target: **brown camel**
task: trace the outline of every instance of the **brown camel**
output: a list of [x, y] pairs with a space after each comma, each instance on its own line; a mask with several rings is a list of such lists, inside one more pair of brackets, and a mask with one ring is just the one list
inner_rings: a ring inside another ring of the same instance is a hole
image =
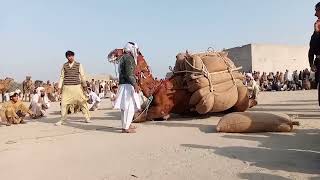
[[4, 100], [4, 93], [5, 93], [9, 90], [10, 86], [13, 81], [13, 79], [11, 78], [7, 78], [9, 77], [5, 78], [4, 80], [0, 79], [0, 93], [2, 96], [2, 103]]
[[[186, 89], [183, 81], [184, 73], [174, 74], [169, 79], [163, 80], [156, 80], [152, 75], [148, 65], [143, 56], [139, 51], [139, 55], [137, 59], [137, 65], [135, 71], [136, 78], [139, 86], [144, 95], [150, 99], [152, 96], [152, 101], [146, 115], [143, 116], [143, 118], [138, 118], [133, 122], [142, 122], [150, 120], [155, 119], [161, 118], [166, 120], [170, 117], [170, 113], [183, 114], [189, 113], [192, 108], [189, 104], [189, 101], [191, 97], [191, 93]], [[242, 92], [243, 96], [247, 97], [238, 102], [232, 109], [234, 111], [244, 111], [248, 109], [250, 104], [246, 92]], [[116, 49], [108, 55], [109, 61], [111, 58], [112, 62], [116, 62], [124, 53], [123, 49]]]

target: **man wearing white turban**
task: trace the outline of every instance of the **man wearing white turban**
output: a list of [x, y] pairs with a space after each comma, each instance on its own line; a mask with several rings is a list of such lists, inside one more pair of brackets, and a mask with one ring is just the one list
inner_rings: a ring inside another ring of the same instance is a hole
[[30, 108], [33, 113], [33, 114], [32, 118], [36, 119], [45, 116], [45, 113], [46, 111], [50, 106], [48, 98], [45, 93], [45, 89], [42, 87], [38, 87], [36, 91], [36, 93], [32, 98], [30, 106]]
[[260, 88], [256, 81], [254, 79], [252, 74], [251, 73], [247, 73], [246, 76], [246, 85], [249, 91], [249, 93], [252, 99], [257, 99], [258, 93], [259, 95]]
[[138, 92], [140, 91], [138, 86], [136, 80], [134, 72], [137, 62], [138, 52], [138, 48], [137, 44], [132, 42], [128, 42], [124, 48], [125, 54], [120, 58], [119, 67], [119, 89], [116, 101], [114, 107], [116, 109], [120, 109], [121, 111], [122, 133], [135, 133], [135, 127], [131, 125], [134, 117], [134, 113], [141, 109], [141, 105]]

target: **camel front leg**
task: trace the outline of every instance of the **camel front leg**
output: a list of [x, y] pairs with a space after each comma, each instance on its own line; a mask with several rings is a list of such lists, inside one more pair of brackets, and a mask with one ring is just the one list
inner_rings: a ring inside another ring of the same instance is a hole
[[168, 120], [170, 117], [170, 113], [164, 110], [164, 108], [160, 106], [152, 106], [148, 111], [147, 115], [147, 119], [152, 119], [150, 120], [158, 119], [163, 118], [161, 119]]

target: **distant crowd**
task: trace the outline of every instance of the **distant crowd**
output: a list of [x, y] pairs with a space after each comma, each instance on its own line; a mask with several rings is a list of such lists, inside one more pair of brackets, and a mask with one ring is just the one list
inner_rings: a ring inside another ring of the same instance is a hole
[[269, 75], [265, 72], [254, 71], [253, 73], [246, 73], [247, 81], [254, 80], [257, 85], [259, 86], [259, 90], [262, 91], [288, 91], [303, 90], [316, 89], [315, 74], [315, 73], [308, 70], [310, 69], [306, 69], [298, 72], [297, 70], [290, 72], [288, 69], [284, 72], [269, 72]]
[[248, 88], [250, 92], [251, 98], [257, 98], [258, 93], [261, 91], [287, 91], [306, 90], [315, 89], [317, 88], [315, 78], [315, 73], [310, 71], [309, 68], [301, 71], [296, 70], [291, 73], [288, 69], [284, 72], [269, 72], [268, 74], [265, 72], [254, 71], [253, 73], [245, 73], [246, 77], [244, 83]]
[[92, 79], [89, 83], [89, 81], [86, 81], [87, 85], [87, 87], [89, 87], [91, 91], [95, 92], [100, 98], [108, 97], [110, 96], [110, 92], [112, 92], [112, 88], [113, 89], [117, 88], [118, 84], [118, 82], [117, 80], [113, 80], [105, 81]]

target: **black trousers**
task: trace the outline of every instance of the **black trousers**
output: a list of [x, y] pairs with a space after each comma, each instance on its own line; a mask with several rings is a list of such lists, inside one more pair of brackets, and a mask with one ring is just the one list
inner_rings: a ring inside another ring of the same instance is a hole
[[315, 59], [314, 64], [315, 64], [317, 71], [316, 69], [315, 75], [315, 79], [318, 91], [318, 102], [320, 107], [320, 88], [319, 84], [320, 80], [320, 59], [316, 58], [318, 59]]

